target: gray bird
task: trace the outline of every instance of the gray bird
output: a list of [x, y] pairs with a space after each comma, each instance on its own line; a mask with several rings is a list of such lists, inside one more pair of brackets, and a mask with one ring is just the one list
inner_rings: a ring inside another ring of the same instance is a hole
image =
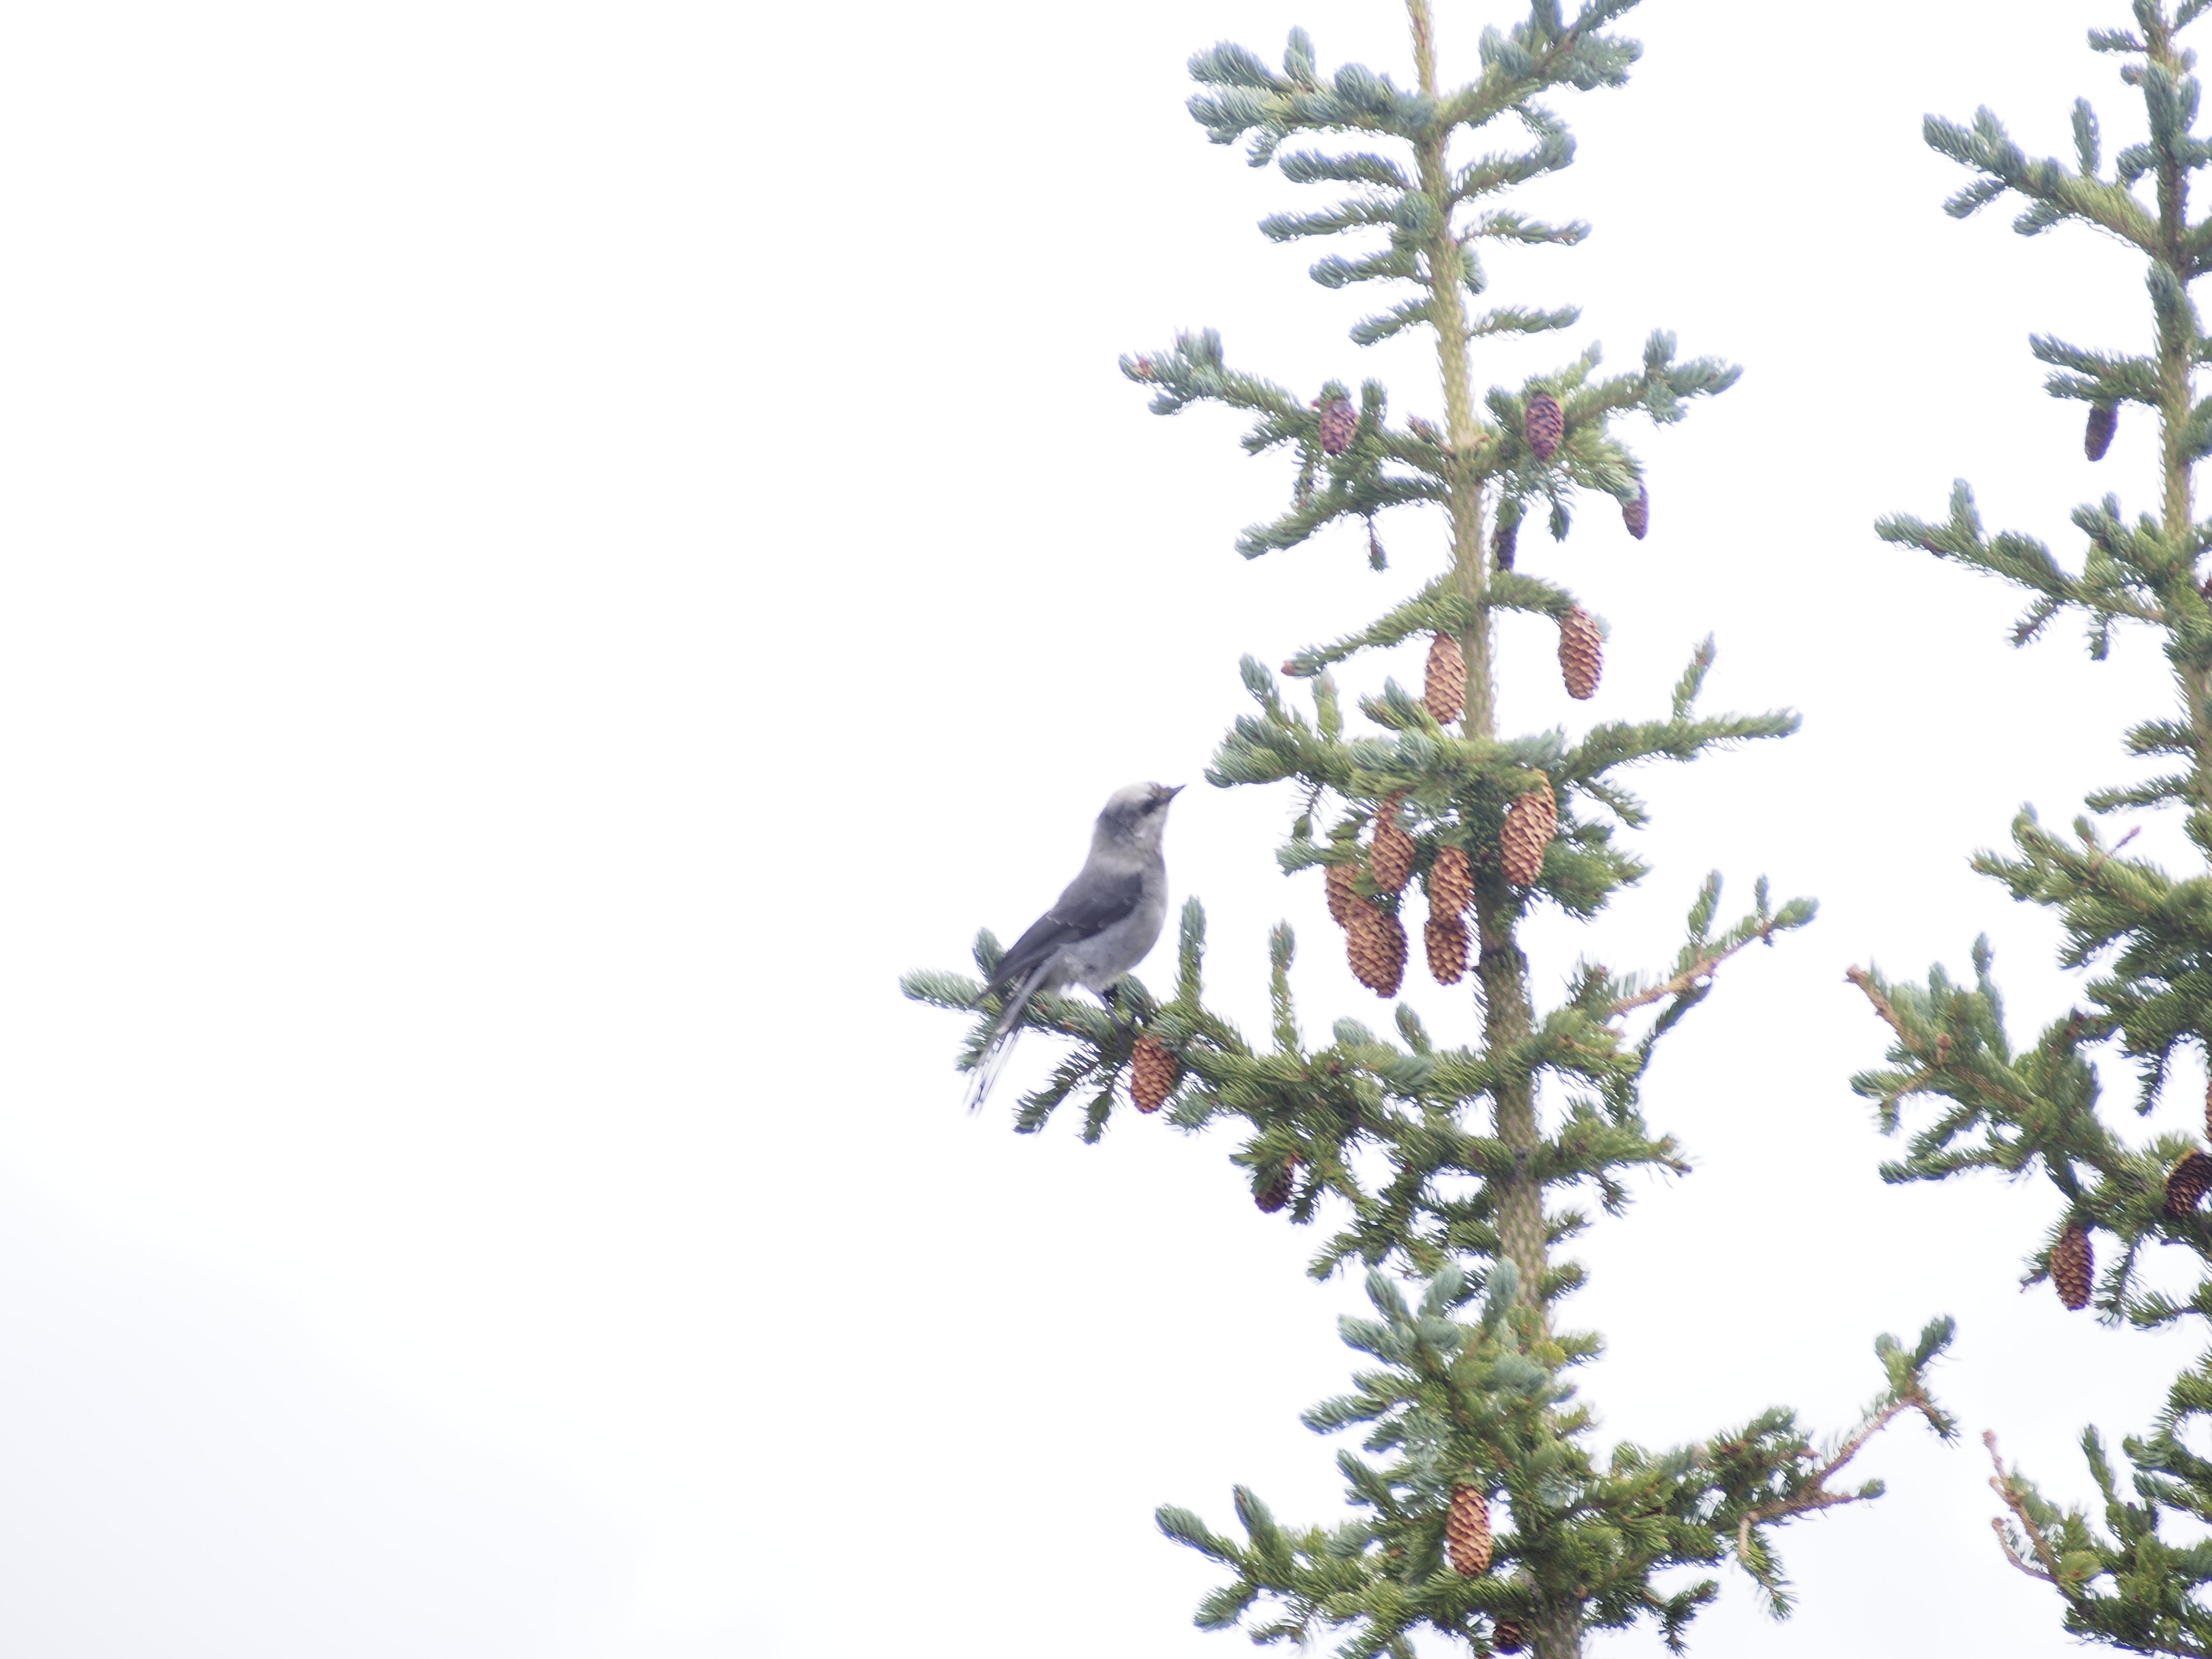
[[1151, 951], [1161, 933], [1167, 909], [1167, 881], [1161, 844], [1168, 806], [1182, 787], [1137, 782], [1120, 789], [1109, 799], [1097, 820], [1088, 860], [1050, 908], [1005, 952], [985, 990], [1002, 998], [1002, 1006], [977, 1066], [969, 1105], [980, 1109], [1018, 1035], [1024, 1011], [1034, 995], [1077, 984], [1101, 995], [1111, 1009], [1110, 988]]

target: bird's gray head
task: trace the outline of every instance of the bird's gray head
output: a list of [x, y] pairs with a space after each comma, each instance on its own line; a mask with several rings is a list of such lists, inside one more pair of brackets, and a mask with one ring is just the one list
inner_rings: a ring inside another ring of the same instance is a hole
[[1094, 851], [1105, 848], [1154, 854], [1159, 848], [1169, 805], [1183, 787], [1143, 782], [1125, 786], [1110, 797], [1097, 820], [1093, 840]]

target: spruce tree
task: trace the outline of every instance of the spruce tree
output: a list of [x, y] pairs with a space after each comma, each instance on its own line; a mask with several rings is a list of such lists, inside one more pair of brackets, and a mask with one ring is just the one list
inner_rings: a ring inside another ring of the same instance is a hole
[[[2200, 1206], [2212, 1165], [2197, 1134], [2123, 1135], [2091, 1053], [2112, 1048], [2139, 1073], [2133, 1105], [2146, 1115], [2160, 1101], [2178, 1053], [2212, 1044], [2212, 585], [2199, 571], [2209, 529], [2193, 518], [2193, 470], [2212, 447], [2212, 402], [2195, 399], [2197, 368], [2212, 356], [2190, 289], [2212, 265], [2212, 217], [2191, 218], [2189, 185], [2212, 151], [2195, 131], [2201, 92], [2180, 33], [2212, 0], [2135, 0], [2133, 27], [2092, 30], [2090, 48], [2120, 58], [2120, 77], [2142, 99], [2148, 137], [2103, 161], [2098, 118], [2086, 99], [2073, 107], [2074, 160], [2030, 160], [1986, 108], [1968, 126], [1929, 117], [1926, 142], [1976, 175], [1946, 206], [1961, 219], [2010, 192], [2025, 201], [2014, 228], [2030, 236], [2074, 222], [2116, 237], [2143, 258], [2152, 348], [2145, 353], [2033, 338], [2051, 396], [2085, 406], [2084, 449], [2100, 461], [2122, 422], [2155, 427], [2154, 507], [2129, 521], [2118, 494], [2076, 508], [2071, 520], [2084, 538], [2078, 571], [2068, 571], [2041, 541], [2021, 533], [1986, 534], [1966, 481], [1955, 483], [1947, 520], [1885, 518], [1878, 534], [2014, 582], [2031, 596], [2012, 637], [2025, 646], [2065, 612], [2085, 619], [2092, 658], [2103, 659], [2116, 624], [2142, 624], [2158, 636], [2172, 672], [2177, 704], [2127, 732], [2126, 749], [2169, 769], [2151, 780], [2096, 792], [2066, 833], [2024, 810], [2012, 823], [2013, 853], [1978, 853], [1972, 866], [2063, 922], [2063, 965], [2090, 972], [2078, 1004], [2024, 1048], [2008, 1037], [1985, 937], [1973, 946], [1972, 985], [1932, 969], [1924, 988], [1850, 970], [1891, 1032], [1887, 1066], [1854, 1079], [1891, 1134], [1915, 1118], [1905, 1156], [1882, 1167], [1889, 1182], [1937, 1181], [1988, 1169], [2014, 1178], [2041, 1171], [2058, 1197], [2023, 1283], [2050, 1282], [2066, 1307], [2147, 1330], [2212, 1315], [2212, 1235]], [[2212, 1543], [2174, 1536], [2171, 1521], [2212, 1518], [2212, 1464], [2187, 1443], [2212, 1407], [2212, 1353], [2176, 1377], [2165, 1411], [2114, 1460], [2094, 1426], [2081, 1438], [2102, 1516], [2052, 1503], [1988, 1445], [2004, 1514], [1997, 1532], [2009, 1560], [2061, 1597], [2066, 1630], [2135, 1652], [2212, 1654], [2212, 1613], [2201, 1596], [2212, 1575]], [[2098, 818], [2165, 806], [2179, 809], [2191, 867], [2179, 874], [2124, 849], [2136, 831], [2113, 836]], [[2144, 1282], [2145, 1258], [2159, 1245], [2193, 1255], [2196, 1289], [2179, 1298]]]
[[[1299, 1642], [1339, 1629], [1346, 1656], [1410, 1655], [1424, 1630], [1485, 1653], [1579, 1654], [1584, 1632], [1653, 1620], [1671, 1648], [1717, 1587], [1710, 1578], [1661, 1588], [1668, 1570], [1738, 1561], [1780, 1613], [1790, 1602], [1770, 1534], [1787, 1519], [1875, 1494], [1838, 1480], [1869, 1436], [1908, 1411], [1950, 1433], [1922, 1377], [1949, 1332], [1939, 1320], [1911, 1346], [1881, 1339], [1882, 1389], [1851, 1432], [1818, 1449], [1786, 1409], [1674, 1449], [1595, 1448], [1595, 1418], [1571, 1380], [1600, 1341], [1558, 1321], [1583, 1270], [1555, 1253], [1602, 1210], [1620, 1213], [1637, 1170], [1687, 1167], [1674, 1139], [1646, 1126], [1638, 1097], [1657, 1042], [1708, 994], [1723, 964], [1809, 921], [1809, 900], [1772, 905], [1762, 879], [1748, 914], [1723, 923], [1717, 875], [1698, 888], [1680, 954], [1649, 977], [1582, 966], [1555, 1003], [1539, 1007], [1520, 937], [1545, 906], [1586, 924], [1646, 870], [1620, 838], [1646, 818], [1622, 778], [1632, 767], [1789, 733], [1796, 716], [1705, 714], [1696, 705], [1714, 650], [1698, 646], [1658, 719], [1509, 736], [1499, 732], [1498, 613], [1540, 614], [1559, 627], [1559, 659], [1516, 667], [1594, 689], [1605, 629], [1518, 544], [1532, 508], [1562, 542], [1580, 501], [1612, 501], [1639, 538], [1650, 522], [1644, 469], [1615, 430], [1626, 416], [1671, 423], [1737, 375], [1655, 331], [1633, 371], [1604, 377], [1595, 345], [1556, 371], [1477, 396], [1474, 350], [1487, 341], [1572, 328], [1574, 308], [1472, 307], [1486, 291], [1483, 246], [1571, 247], [1588, 227], [1544, 222], [1509, 204], [1515, 187], [1567, 167], [1574, 143], [1545, 94], [1620, 86], [1639, 49], [1607, 28], [1634, 0], [1590, 0], [1571, 22], [1547, 0], [1509, 29], [1483, 32], [1475, 79], [1443, 83], [1429, 0], [1407, 0], [1414, 69], [1409, 84], [1354, 64], [1324, 72], [1307, 34], [1294, 29], [1279, 69], [1232, 44], [1197, 54], [1191, 111], [1210, 137], [1335, 199], [1261, 224], [1273, 240], [1354, 239], [1311, 267], [1322, 287], [1379, 283], [1396, 301], [1352, 330], [1360, 344], [1422, 330], [1434, 341], [1441, 418], [1394, 418], [1382, 385], [1330, 380], [1308, 397], [1231, 366], [1211, 330], [1121, 362], [1162, 414], [1218, 403], [1249, 419], [1245, 449], [1293, 461], [1290, 507], [1239, 540], [1249, 558], [1297, 547], [1338, 526], [1379, 556], [1378, 517], [1441, 509], [1449, 563], [1378, 619], [1271, 669], [1248, 656], [1242, 675], [1256, 708], [1227, 734], [1207, 775], [1216, 787], [1291, 786], [1285, 872], [1322, 882], [1357, 975], [1390, 999], [1416, 952], [1444, 983], [1472, 975], [1474, 1029], [1454, 1046], [1399, 1004], [1393, 1037], [1348, 1017], [1310, 1044], [1293, 1009], [1290, 926], [1272, 933], [1271, 1031], [1255, 1042], [1205, 1000], [1202, 908], [1185, 904], [1173, 994], [1123, 980], [1109, 1009], [1081, 996], [1035, 998], [1024, 1023], [1073, 1039], [1051, 1078], [1019, 1103], [1016, 1127], [1033, 1133], [1073, 1100], [1094, 1142], [1123, 1107], [1159, 1108], [1182, 1130], [1228, 1129], [1259, 1208], [1324, 1229], [1313, 1273], [1361, 1266], [1376, 1316], [1343, 1321], [1344, 1340], [1367, 1358], [1349, 1393], [1306, 1413], [1310, 1428], [1361, 1437], [1337, 1455], [1353, 1515], [1334, 1528], [1287, 1525], [1239, 1488], [1234, 1533], [1170, 1506], [1158, 1524], [1225, 1571], [1197, 1621]], [[905, 981], [911, 996], [977, 1016], [963, 1064], [977, 1061], [998, 1005], [974, 977], [921, 971]], [[1419, 695], [1389, 678], [1348, 712], [1332, 670], [1357, 656], [1425, 652]], [[988, 977], [1001, 948], [986, 930], [974, 956]]]

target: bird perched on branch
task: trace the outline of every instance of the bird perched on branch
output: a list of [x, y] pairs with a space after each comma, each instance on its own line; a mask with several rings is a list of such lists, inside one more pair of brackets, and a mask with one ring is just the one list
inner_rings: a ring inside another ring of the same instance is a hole
[[984, 992], [999, 996], [1002, 1005], [977, 1066], [969, 1108], [980, 1109], [1018, 1035], [1027, 1005], [1038, 994], [1080, 984], [1113, 1006], [1110, 988], [1150, 952], [1161, 933], [1167, 908], [1167, 881], [1161, 844], [1168, 806], [1182, 787], [1137, 782], [1120, 789], [1109, 799], [1097, 820], [1088, 860], [1050, 908], [1003, 954]]

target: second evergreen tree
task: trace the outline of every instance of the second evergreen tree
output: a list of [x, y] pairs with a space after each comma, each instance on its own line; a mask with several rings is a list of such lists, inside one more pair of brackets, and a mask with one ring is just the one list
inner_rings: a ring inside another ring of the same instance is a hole
[[[2064, 967], [2093, 970], [2081, 1000], [2025, 1046], [2009, 1037], [1986, 939], [1975, 943], [1971, 984], [1932, 970], [1923, 988], [1852, 969], [1892, 1037], [1886, 1066], [1856, 1079], [1891, 1134], [1913, 1124], [1905, 1156], [1882, 1169], [1891, 1182], [1944, 1180], [1978, 1171], [2045, 1176], [2056, 1196], [2049, 1227], [2027, 1260], [2027, 1285], [2050, 1281], [2063, 1307], [2147, 1330], [2212, 1317], [2212, 1225], [2201, 1204], [2212, 1182], [2212, 1128], [2131, 1138], [2115, 1127], [2094, 1054], [2115, 1053], [2136, 1073], [2136, 1114], [2157, 1107], [2179, 1055], [2212, 1052], [2212, 586], [2203, 562], [2212, 532], [2193, 516], [2193, 470], [2212, 449], [2212, 401], [2196, 398], [2197, 372], [2212, 354], [2190, 289], [2212, 266], [2212, 217], [2191, 216], [2192, 176], [2212, 161], [2212, 144], [2196, 132], [2202, 91], [2180, 33], [2209, 3], [2135, 0], [2132, 27], [2092, 30], [2090, 48], [2120, 59], [2120, 78], [2141, 98], [2146, 137], [2105, 161], [2099, 119], [2086, 99], [2073, 108], [2074, 160], [2030, 159], [1986, 108], [1968, 125], [1929, 117], [1926, 141], [1975, 175], [1947, 206], [1962, 218], [2010, 193], [2025, 204], [2014, 228], [2030, 236], [2071, 222], [2114, 236], [2142, 258], [2147, 292], [2128, 301], [2150, 349], [2133, 352], [2034, 337], [2050, 394], [2081, 410], [2087, 459], [2101, 462], [2123, 423], [2142, 422], [2152, 436], [2152, 508], [2130, 521], [2117, 492], [2073, 512], [2082, 541], [2078, 571], [2069, 571], [2038, 538], [1984, 531], [1966, 481], [1956, 483], [1946, 520], [1889, 517], [1877, 533], [2017, 584], [2029, 598], [2012, 638], [2025, 647], [2067, 612], [2083, 618], [2093, 659], [2104, 659], [2115, 628], [2142, 625], [2157, 639], [2172, 671], [2175, 702], [2129, 731], [2125, 747], [2165, 769], [2148, 780], [2097, 792], [2066, 833], [2024, 810], [2013, 823], [2013, 852], [1977, 854], [1973, 867], [2061, 921]], [[2094, 1427], [2081, 1440], [2100, 1513], [2053, 1503], [1988, 1445], [2004, 1508], [1998, 1534], [2012, 1563], [2056, 1592], [2067, 1632], [2132, 1652], [2212, 1655], [2212, 1548], [2194, 1523], [2212, 1518], [2212, 1462], [2203, 1455], [2203, 1419], [2212, 1416], [2212, 1352], [2174, 1379], [2165, 1411], [2114, 1460]], [[2124, 849], [2142, 826], [2115, 835], [2097, 821], [2155, 810], [2179, 812], [2190, 866], [2178, 873]], [[2152, 1254], [2179, 1252], [2195, 1285], [2184, 1296], [2148, 1282]]]

